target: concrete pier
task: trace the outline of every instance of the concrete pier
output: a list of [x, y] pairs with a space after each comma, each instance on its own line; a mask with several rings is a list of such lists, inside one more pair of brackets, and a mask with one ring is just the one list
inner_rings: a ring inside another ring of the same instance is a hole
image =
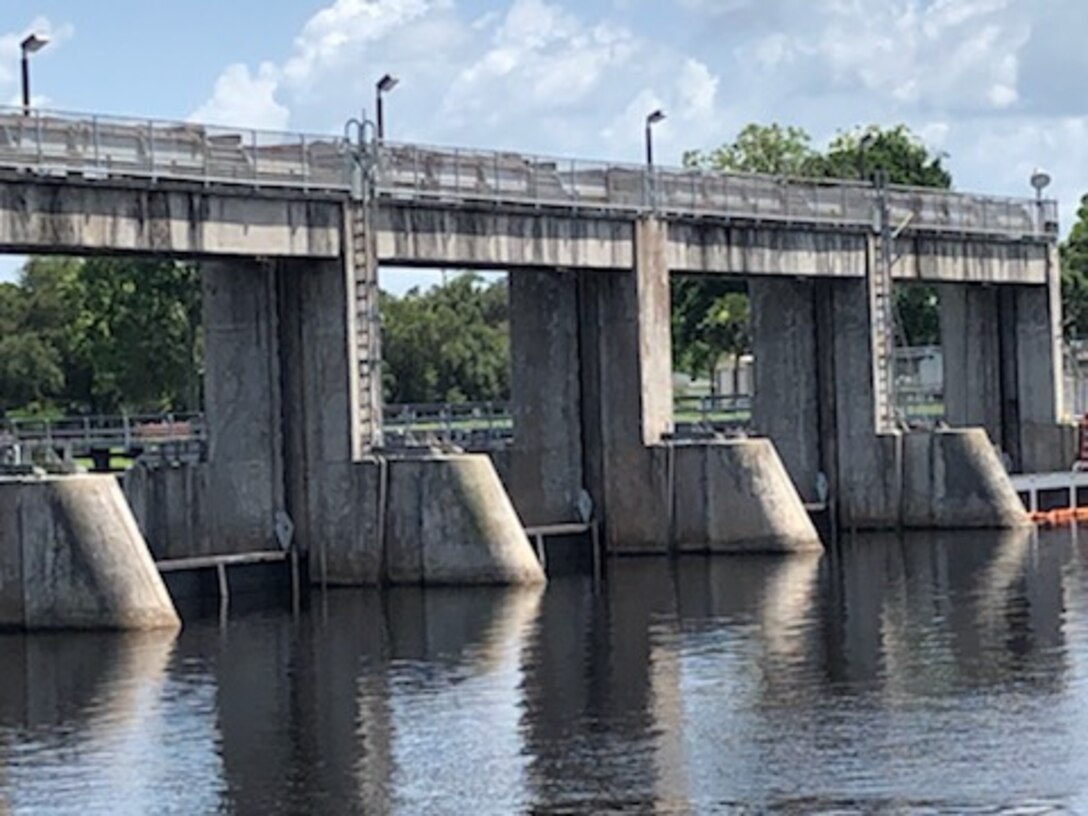
[[181, 622], [120, 489], [112, 476], [87, 476], [0, 478], [0, 626], [27, 629], [177, 629]]
[[942, 285], [940, 289], [941, 339], [944, 361], [944, 392], [946, 420], [955, 427], [981, 426], [1006, 456], [1015, 472], [1044, 472], [1068, 469], [1072, 459], [1060, 425], [1061, 396], [1060, 355], [1061, 322], [1058, 284], [1046, 287], [1005, 284], [981, 285]]
[[813, 499], [818, 474], [825, 475], [841, 528], [888, 529], [901, 526], [949, 528], [1016, 527], [1025, 521], [1001, 462], [989, 447], [984, 431], [903, 433], [878, 430], [874, 391], [874, 338], [864, 280], [798, 281], [761, 278], [750, 281], [756, 371], [755, 428], [773, 439], [797, 487], [808, 501]]
[[672, 425], [671, 337], [665, 229], [660, 221], [648, 218], [636, 223], [636, 267], [627, 273], [597, 274], [516, 270], [511, 275], [511, 318], [515, 436], [507, 478], [513, 501], [523, 519], [535, 524], [556, 524], [577, 520], [575, 501], [583, 488], [592, 497], [596, 517], [603, 522], [606, 549], [614, 554], [697, 552], [787, 552], [820, 548], [819, 538], [772, 444], [763, 439], [723, 443], [675, 444], [668, 440]]

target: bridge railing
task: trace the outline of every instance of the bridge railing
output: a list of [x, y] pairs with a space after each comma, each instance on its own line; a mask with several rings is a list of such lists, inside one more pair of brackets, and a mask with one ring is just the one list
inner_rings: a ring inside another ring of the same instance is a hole
[[[375, 186], [379, 195], [392, 198], [473, 201], [587, 209], [647, 211], [731, 218], [835, 224], [862, 228], [874, 226], [877, 216], [877, 193], [872, 185], [846, 180], [819, 180], [607, 163], [502, 152], [381, 142], [377, 150]], [[978, 195], [892, 185], [888, 191], [888, 207], [894, 227], [912, 231], [972, 233], [1051, 238], [1056, 234], [1057, 204], [1053, 200], [1037, 203], [1034, 199]]]
[[21, 109], [0, 106], [0, 167], [31, 170], [47, 175], [80, 174], [88, 178], [164, 178], [205, 183], [341, 191], [349, 189], [350, 178], [347, 145], [343, 138], [213, 126], [182, 122], [147, 120], [36, 109], [25, 115]]
[[78, 454], [97, 449], [129, 450], [167, 443], [206, 441], [206, 428], [202, 414], [149, 414], [145, 415], [114, 415], [67, 417], [55, 419], [9, 419], [0, 421], [0, 438], [12, 444], [45, 446], [71, 449]]
[[[852, 181], [800, 179], [546, 157], [509, 152], [434, 147], [381, 141], [374, 152], [376, 190], [381, 196], [642, 212], [657, 210], [671, 214], [868, 227], [875, 223], [876, 194], [872, 186]], [[168, 179], [207, 183], [342, 192], [351, 190], [351, 146], [343, 137], [223, 127], [193, 123], [54, 111], [0, 107], [0, 167], [62, 177]], [[1057, 220], [1057, 203], [892, 186], [888, 192], [888, 207], [895, 226], [908, 230], [1054, 238]]]

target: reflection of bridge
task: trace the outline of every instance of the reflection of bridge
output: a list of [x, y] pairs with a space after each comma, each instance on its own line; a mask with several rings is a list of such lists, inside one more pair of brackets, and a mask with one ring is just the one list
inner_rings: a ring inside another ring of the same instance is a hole
[[[325, 578], [347, 582], [378, 580], [393, 535], [442, 525], [370, 524], [387, 488], [422, 494], [439, 482], [384, 471], [377, 282], [379, 264], [510, 270], [511, 412], [518, 431], [504, 466], [505, 485], [522, 520], [533, 527], [573, 521], [587, 493], [612, 552], [811, 547], [816, 535], [802, 508], [826, 483], [843, 526], [868, 527], [1011, 523], [1015, 494], [979, 434], [905, 434], [895, 420], [891, 288], [904, 279], [941, 285], [945, 414], [951, 426], [983, 426], [1020, 470], [1051, 469], [1062, 456], [1056, 208], [1053, 203], [948, 192], [543, 158], [503, 152], [437, 148], [71, 114], [0, 114], [0, 252], [149, 254], [202, 261], [208, 460], [177, 476], [172, 506], [194, 510], [162, 515], [160, 527], [179, 542], [250, 551], [273, 543], [277, 512], [291, 515], [303, 550], [320, 547]], [[669, 314], [669, 274], [728, 275], [749, 285], [756, 381], [752, 424], [773, 441], [675, 443]], [[450, 458], [436, 457], [425, 466], [442, 473]]]

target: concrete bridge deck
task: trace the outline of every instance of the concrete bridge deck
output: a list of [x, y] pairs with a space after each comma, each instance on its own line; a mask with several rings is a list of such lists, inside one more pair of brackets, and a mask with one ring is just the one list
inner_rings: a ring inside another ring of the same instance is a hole
[[[138, 252], [185, 257], [234, 256], [340, 258], [346, 204], [366, 186], [375, 208], [373, 223], [378, 261], [385, 264], [479, 268], [571, 268], [627, 270], [633, 267], [634, 220], [651, 213], [668, 224], [668, 265], [671, 272], [828, 277], [864, 277], [868, 239], [879, 227], [879, 195], [872, 186], [856, 182], [795, 179], [541, 157], [505, 152], [371, 142], [361, 151], [344, 137], [291, 134], [61, 112], [0, 110], [0, 252]], [[1056, 242], [1056, 203], [891, 186], [886, 193], [887, 214], [894, 228], [895, 279], [1044, 284], [1046, 249]]]

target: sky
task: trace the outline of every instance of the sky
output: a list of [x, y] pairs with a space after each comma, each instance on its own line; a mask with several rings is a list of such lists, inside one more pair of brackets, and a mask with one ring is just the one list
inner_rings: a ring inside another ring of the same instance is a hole
[[[153, 3], [142, 0], [22, 0], [0, 4], [0, 102], [19, 103], [19, 42], [30, 30], [50, 35], [50, 45], [32, 57], [32, 93], [37, 106], [322, 133], [342, 133], [345, 120], [373, 107], [374, 82], [387, 71], [402, 79], [384, 105], [388, 138], [444, 145], [489, 147], [592, 159], [641, 160], [644, 116], [659, 106], [669, 117], [655, 129], [655, 158], [676, 164], [685, 150], [729, 142], [748, 121], [800, 125], [821, 145], [839, 131], [863, 124], [907, 124], [935, 151], [945, 152], [957, 189], [1007, 195], [1032, 195], [1028, 180], [1036, 165], [1051, 172], [1065, 228], [1072, 222], [1080, 196], [1088, 191], [1088, 109], [1081, 105], [1088, 68], [1088, 3], [1083, 0], [446, 0], [193, 0]], [[2, 258], [0, 278], [10, 278], [19, 260]]]

